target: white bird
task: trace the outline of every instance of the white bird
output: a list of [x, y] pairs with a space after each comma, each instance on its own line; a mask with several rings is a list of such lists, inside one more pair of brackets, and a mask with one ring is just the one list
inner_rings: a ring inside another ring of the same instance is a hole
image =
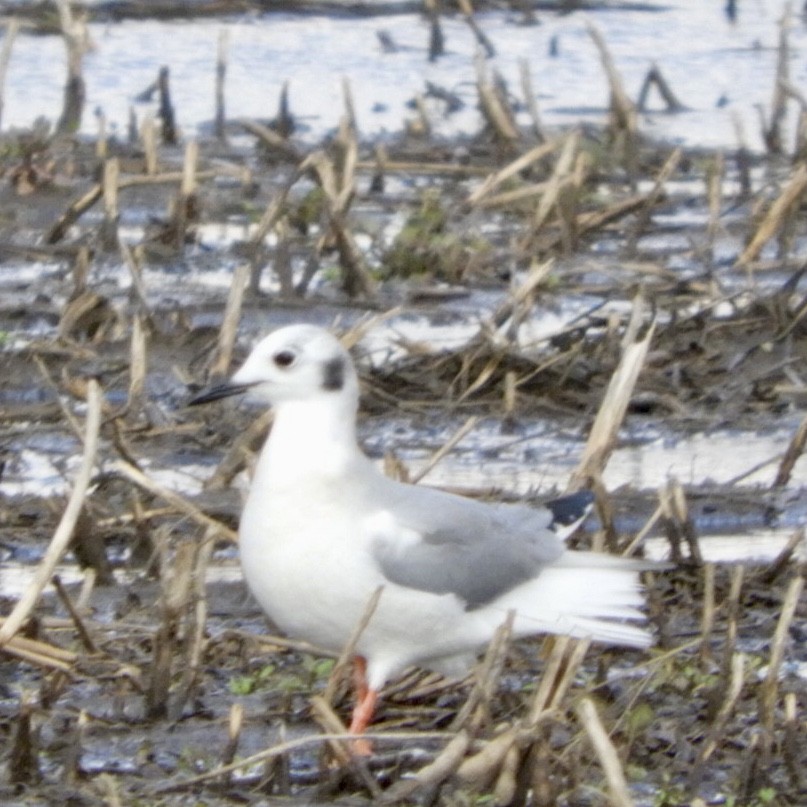
[[378, 587], [383, 587], [377, 606], [356, 644], [357, 697], [350, 732], [361, 735], [372, 719], [380, 687], [412, 665], [456, 675], [467, 668], [513, 610], [515, 636], [552, 633], [641, 648], [651, 644], [651, 634], [641, 624], [643, 599], [638, 573], [647, 564], [598, 553], [567, 550], [558, 529], [584, 515], [593, 499], [589, 493], [574, 494], [544, 508], [485, 503], [422, 486], [401, 483], [388, 478], [359, 449], [355, 435], [360, 383], [350, 355], [329, 331], [310, 325], [295, 325], [278, 330], [261, 340], [229, 382], [205, 391], [189, 402], [196, 405], [250, 390], [259, 394], [275, 408], [273, 427], [257, 463], [239, 527], [241, 561], [246, 582], [263, 610], [286, 634], [338, 653], [345, 647]]

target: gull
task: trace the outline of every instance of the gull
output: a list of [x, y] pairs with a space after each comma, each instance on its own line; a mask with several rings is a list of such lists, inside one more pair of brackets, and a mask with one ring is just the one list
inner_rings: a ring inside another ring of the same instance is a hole
[[[192, 406], [251, 391], [275, 408], [272, 430], [258, 458], [239, 526], [240, 557], [246, 583], [263, 610], [284, 633], [339, 654], [353, 637], [356, 699], [349, 732], [361, 736], [372, 720], [381, 686], [413, 665], [455, 676], [463, 674], [511, 613], [513, 635], [558, 634], [636, 648], [648, 647], [653, 637], [643, 624], [643, 599], [639, 573], [648, 564], [601, 553], [568, 550], [563, 540], [591, 508], [592, 495], [587, 491], [562, 497], [541, 508], [509, 504], [490, 504], [420, 485], [405, 484], [386, 477], [360, 449], [355, 435], [360, 383], [350, 354], [328, 330], [304, 323], [281, 328], [262, 339], [229, 381], [204, 391], [189, 402]], [[356, 640], [354, 635], [374, 595], [381, 589], [375, 608]]]

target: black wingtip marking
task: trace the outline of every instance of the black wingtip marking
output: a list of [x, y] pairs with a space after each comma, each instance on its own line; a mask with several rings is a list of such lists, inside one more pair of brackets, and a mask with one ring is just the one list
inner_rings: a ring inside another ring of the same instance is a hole
[[345, 363], [343, 357], [336, 357], [325, 363], [323, 376], [322, 389], [329, 391], [339, 391], [344, 387], [345, 381]]
[[583, 490], [545, 503], [545, 505], [552, 513], [552, 524], [557, 528], [567, 527], [583, 519], [591, 509], [595, 500], [595, 496], [591, 491]]

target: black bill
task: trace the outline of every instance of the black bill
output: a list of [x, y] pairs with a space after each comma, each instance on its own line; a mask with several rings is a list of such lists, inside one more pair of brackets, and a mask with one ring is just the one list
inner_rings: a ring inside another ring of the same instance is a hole
[[204, 390], [189, 400], [187, 406], [194, 406], [211, 402], [244, 393], [253, 385], [249, 384], [237, 384], [223, 383]]

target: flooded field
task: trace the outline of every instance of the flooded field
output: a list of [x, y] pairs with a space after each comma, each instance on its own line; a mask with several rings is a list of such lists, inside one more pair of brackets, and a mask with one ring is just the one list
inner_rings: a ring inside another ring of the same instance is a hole
[[[370, 803], [589, 805], [804, 804], [806, 685], [804, 570], [807, 308], [803, 100], [803, 21], [776, 2], [739, 3], [734, 22], [722, 8], [684, 1], [651, 8], [591, 8], [586, 15], [539, 10], [540, 25], [527, 25], [526, 7], [439, 15], [343, 16], [250, 15], [193, 21], [90, 21], [95, 50], [84, 57], [87, 108], [76, 136], [29, 128], [41, 114], [55, 120], [62, 103], [64, 43], [56, 36], [18, 32], [6, 77], [0, 183], [0, 738], [4, 748], [0, 800], [11, 805]], [[364, 386], [358, 436], [367, 454], [391, 475], [489, 501], [539, 502], [574, 486], [594, 489], [597, 508], [572, 543], [673, 563], [646, 576], [647, 610], [658, 643], [645, 653], [550, 639], [493, 645], [472, 677], [458, 682], [415, 669], [385, 689], [373, 757], [352, 759], [340, 738], [352, 699], [342, 664], [268, 625], [242, 583], [234, 536], [255, 455], [271, 422], [250, 400], [187, 409], [192, 393], [232, 372], [260, 334], [295, 321], [331, 326], [353, 350]], [[169, 61], [180, 137], [164, 143], [166, 118], [142, 118], [156, 100], [139, 104], [132, 140], [126, 132], [132, 101]], [[653, 61], [687, 109], [641, 111], [634, 101]], [[227, 131], [211, 133], [216, 42], [228, 30]], [[426, 60], [436, 18], [446, 44], [445, 55]], [[96, 137], [95, 106], [104, 111], [107, 137]], [[474, 62], [486, 39], [497, 52]], [[290, 109], [276, 105], [288, 80]]]

